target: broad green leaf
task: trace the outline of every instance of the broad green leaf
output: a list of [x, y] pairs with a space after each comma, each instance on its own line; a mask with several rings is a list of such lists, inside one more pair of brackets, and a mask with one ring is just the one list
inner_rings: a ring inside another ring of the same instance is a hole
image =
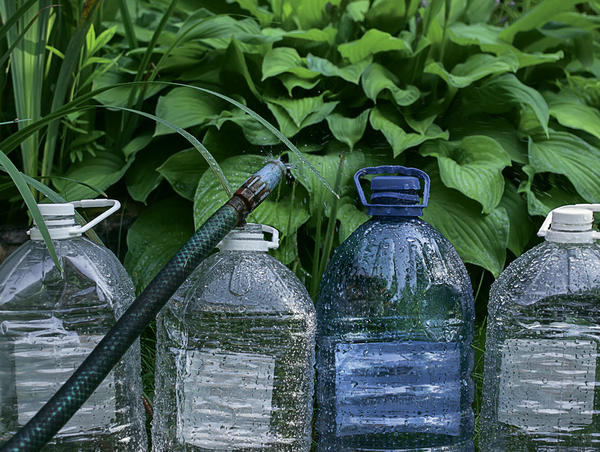
[[527, 165], [522, 168], [529, 179], [522, 181], [518, 189], [518, 193], [525, 193], [527, 200], [527, 208], [530, 215], [542, 216], [544, 217], [552, 210], [558, 207], [570, 204], [586, 203], [577, 193], [566, 191], [561, 187], [554, 185], [546, 190], [541, 190], [533, 185], [536, 172], [532, 167]]
[[289, 31], [279, 28], [271, 28], [263, 29], [262, 33], [272, 37], [294, 39], [308, 42], [325, 43], [332, 45], [338, 30], [331, 26], [327, 26], [326, 28], [322, 29], [294, 30]]
[[430, 63], [425, 67], [424, 72], [438, 75], [449, 85], [458, 88], [463, 88], [478, 80], [490, 75], [508, 72], [515, 72], [519, 67], [517, 58], [512, 52], [508, 52], [497, 57], [486, 54], [476, 54], [469, 57], [464, 63], [458, 64], [449, 72], [445, 70], [441, 63], [435, 61]]
[[529, 141], [529, 160], [531, 168], [537, 173], [546, 172], [561, 174], [567, 177], [581, 196], [588, 202], [597, 202], [600, 198], [600, 150], [572, 133], [551, 131], [549, 138], [537, 137]]
[[296, 49], [287, 47], [278, 47], [270, 50], [264, 57], [262, 65], [262, 80], [285, 73], [290, 73], [302, 78], [309, 79], [316, 78], [319, 74], [305, 67], [303, 60], [299, 55]]
[[597, 109], [590, 107], [582, 102], [576, 97], [563, 92], [556, 94], [548, 92], [543, 95], [548, 103], [550, 113], [561, 125], [575, 129], [582, 130], [600, 139], [600, 113]]
[[365, 18], [366, 13], [369, 9], [369, 0], [357, 0], [359, 1], [354, 1], [348, 4], [346, 8], [346, 12], [353, 21], [358, 22], [362, 22]]
[[310, 70], [320, 74], [326, 77], [332, 77], [336, 76], [354, 84], [358, 84], [360, 77], [371, 62], [371, 58], [366, 59], [353, 64], [347, 65], [341, 68], [335, 65], [326, 59], [315, 56], [311, 54], [308, 54], [307, 59], [307, 66]]
[[431, 124], [427, 129], [425, 133], [414, 133], [404, 130], [401, 126], [397, 124], [397, 120], [389, 109], [376, 107], [371, 110], [370, 119], [371, 126], [376, 130], [381, 131], [392, 148], [394, 157], [398, 156], [406, 149], [417, 146], [429, 140], [438, 139], [447, 140], [449, 136], [448, 132], [441, 129], [435, 124]]
[[210, 125], [214, 125], [220, 129], [224, 123], [231, 122], [241, 127], [244, 136], [252, 145], [266, 146], [275, 145], [280, 143], [279, 139], [257, 121], [242, 111], [236, 111], [230, 112], [226, 111], [220, 116], [209, 123]]
[[[265, 200], [253, 213], [248, 221], [268, 224], [278, 229], [282, 238], [295, 232], [308, 218], [307, 207], [299, 203], [292, 204], [288, 198], [276, 202], [271, 199]], [[212, 173], [207, 170], [200, 178], [194, 198], [194, 220], [197, 227], [202, 224], [219, 208], [229, 199]], [[224, 173], [231, 182], [233, 186], [238, 187], [255, 172], [263, 167], [267, 159], [263, 156], [247, 154], [233, 157], [224, 160], [221, 164]], [[289, 216], [292, 209], [292, 221], [288, 226]]]
[[369, 109], [363, 111], [360, 115], [354, 118], [345, 117], [340, 114], [335, 113], [326, 117], [327, 122], [331, 131], [336, 139], [348, 145], [351, 150], [353, 149], [355, 144], [362, 138], [365, 130], [369, 113]]
[[448, 36], [453, 43], [466, 47], [472, 45], [478, 46], [483, 52], [490, 52], [499, 56], [507, 52], [511, 52], [518, 58], [519, 64], [519, 68], [540, 64], [553, 62], [557, 61], [563, 57], [563, 52], [559, 51], [554, 53], [525, 53], [508, 43], [499, 38], [499, 34], [502, 30], [502, 28], [487, 24], [479, 23], [468, 25], [460, 22], [452, 25], [448, 28]]
[[369, 29], [360, 39], [342, 44], [338, 46], [339, 53], [351, 63], [355, 63], [368, 58], [377, 53], [389, 51], [402, 51], [408, 53], [412, 52], [410, 45], [403, 40], [399, 38], [394, 37], [390, 34], [376, 29]]
[[[218, 98], [193, 90], [181, 87], [177, 87], [159, 98], [156, 109], [156, 116], [177, 126], [183, 129], [189, 127], [208, 123], [211, 119], [215, 119], [224, 111], [226, 104]], [[176, 131], [160, 123], [156, 123], [155, 136], [172, 133]]]
[[299, 87], [304, 89], [309, 90], [315, 87], [319, 82], [319, 78], [311, 79], [305, 79], [289, 73], [285, 73], [281, 74], [277, 77], [285, 87], [290, 97], [294, 97], [293, 96], [292, 92], [294, 88]]
[[294, 0], [270, 0], [271, 8], [276, 15], [275, 22], [282, 22], [285, 28], [296, 28], [300, 29], [319, 28], [324, 28], [329, 21], [333, 10], [339, 7], [341, 0], [304, 0], [300, 1]]
[[496, 0], [470, 0], [467, 8], [465, 12], [467, 18], [470, 23], [484, 23], [488, 22], [496, 6]]
[[262, 97], [255, 84], [251, 76], [242, 50], [237, 39], [232, 39], [230, 44], [225, 53], [223, 62], [223, 66], [220, 75], [220, 79], [223, 86], [237, 87], [235, 93], [239, 87], [245, 85], [248, 89], [257, 99], [261, 99]]
[[193, 201], [198, 182], [207, 167], [206, 163], [200, 154], [194, 149], [188, 149], [176, 153], [171, 156], [160, 166], [156, 169], [171, 185], [177, 194], [189, 200]]
[[[69, 201], [97, 197], [97, 191], [104, 191], [122, 178], [132, 161], [126, 163], [120, 156], [107, 151], [99, 152], [94, 156], [89, 156], [82, 161], [72, 166], [71, 168], [64, 176], [74, 181], [56, 179], [54, 183], [57, 189], [62, 196]], [[95, 190], [73, 181], [81, 182], [95, 188]]]
[[521, 197], [512, 183], [506, 181], [504, 193], [498, 206], [505, 209], [509, 219], [509, 230], [508, 249], [517, 257], [522, 254], [526, 246], [531, 239], [534, 233], [533, 224], [528, 214], [527, 202]]
[[513, 23], [500, 32], [499, 38], [509, 43], [513, 42], [515, 35], [519, 32], [531, 30], [540, 28], [548, 22], [552, 21], [557, 13], [570, 10], [578, 3], [583, 3], [583, 0], [544, 0], [529, 11], [521, 16]]
[[509, 219], [505, 209], [500, 206], [487, 215], [482, 214], [479, 204], [465, 197], [458, 191], [445, 187], [441, 181], [435, 169], [428, 169], [427, 172], [431, 179], [431, 188], [429, 206], [423, 210], [423, 219], [430, 223], [444, 235], [455, 247], [463, 261], [480, 266], [488, 270], [497, 277], [503, 269], [506, 257], [506, 249], [508, 245], [509, 229]]
[[389, 91], [398, 106], [406, 106], [410, 105], [418, 100], [420, 96], [420, 92], [415, 86], [409, 85], [404, 89], [397, 87], [397, 78], [393, 73], [383, 66], [377, 63], [373, 63], [367, 67], [362, 75], [361, 80], [363, 90], [368, 98], [376, 102], [380, 93], [385, 90]]
[[[148, 196], [160, 183], [162, 179], [162, 175], [156, 170], [161, 164], [169, 153], [165, 151], [162, 147], [155, 146], [140, 153], [128, 170], [125, 179], [127, 186], [127, 190], [133, 199], [140, 202], [145, 203]], [[196, 152], [200, 157], [200, 154]]]
[[328, 116], [334, 109], [338, 102], [323, 102], [324, 93], [319, 96], [296, 99], [288, 99], [284, 98], [274, 99], [269, 98], [267, 105], [276, 118], [281, 130], [284, 135], [289, 137], [294, 135], [303, 128], [320, 122]]
[[438, 161], [439, 170], [442, 181], [448, 187], [454, 188], [470, 198], [476, 200], [482, 205], [484, 214], [492, 212], [499, 203], [504, 191], [504, 179], [502, 175], [502, 170], [511, 164], [510, 157], [496, 141], [486, 136], [470, 136], [464, 138], [459, 142], [453, 141], [449, 142], [439, 141], [426, 143], [421, 149], [421, 153], [426, 156], [435, 156]]
[[[253, 16], [257, 18], [262, 26], [270, 24], [273, 19], [273, 13], [267, 9], [263, 7], [259, 6], [258, 0], [233, 0], [242, 8], [250, 12]], [[227, 0], [228, 4], [232, 2], [232, 0]]]
[[128, 160], [136, 155], [140, 151], [148, 146], [152, 140], [152, 134], [148, 133], [144, 133], [135, 137], [128, 143], [123, 147], [123, 153], [126, 159]]
[[523, 108], [530, 108], [536, 116], [537, 120], [545, 133], [548, 133], [549, 110], [546, 102], [541, 94], [534, 89], [524, 84], [514, 74], [503, 74], [484, 81], [478, 88], [471, 88], [469, 94], [474, 95], [471, 101], [478, 102], [485, 110], [493, 113], [505, 111], [512, 106], [520, 106]]
[[194, 233], [193, 222], [191, 216], [191, 204], [181, 198], [173, 197], [154, 203], [143, 211], [130, 228], [127, 235], [128, 250], [124, 260], [124, 264], [133, 281], [139, 294], [169, 260]]
[[339, 233], [339, 237], [340, 243], [346, 240], [356, 229], [370, 218], [364, 211], [357, 208], [352, 201], [348, 200], [347, 202], [342, 202], [340, 207], [338, 209], [337, 216], [340, 222]]
[[393, 33], [398, 32], [403, 23], [406, 12], [405, 2], [396, 0], [374, 0], [366, 14], [366, 19], [370, 28], [377, 29]]

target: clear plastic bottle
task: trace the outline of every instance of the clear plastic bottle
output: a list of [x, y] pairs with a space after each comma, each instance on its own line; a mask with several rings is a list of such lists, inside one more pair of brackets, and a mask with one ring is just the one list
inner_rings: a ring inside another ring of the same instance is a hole
[[[152, 431], [153, 450], [157, 452], [169, 451], [258, 450], [301, 452], [310, 449], [314, 367], [315, 313], [313, 304], [305, 288], [292, 272], [265, 252], [278, 244], [278, 232], [267, 226], [248, 224], [231, 232], [219, 245], [220, 251], [203, 261], [179, 289], [157, 318], [157, 340], [156, 385]], [[270, 243], [264, 240], [264, 230], [274, 234]]]
[[[355, 182], [362, 202], [373, 217], [357, 229], [336, 249], [323, 277], [317, 304], [317, 430], [319, 451], [472, 451], [473, 415], [472, 411], [473, 385], [470, 375], [473, 363], [473, 353], [470, 346], [473, 335], [474, 301], [467, 272], [455, 249], [436, 229], [418, 218], [428, 201], [429, 181], [427, 174], [419, 170], [395, 166], [360, 169], [355, 176]], [[371, 204], [367, 203], [359, 181], [362, 175], [383, 173], [401, 176], [375, 176], [371, 181]], [[419, 204], [420, 178], [424, 180], [423, 202]]]
[[[37, 412], [71, 375], [134, 299], [135, 293], [131, 280], [118, 260], [111, 251], [83, 237], [82, 233], [119, 208], [119, 202], [111, 200], [86, 200], [64, 204], [40, 204], [39, 208], [47, 225], [63, 270], [62, 274], [53, 261], [38, 229], [34, 227], [30, 232], [31, 238], [6, 259], [0, 267], [0, 386], [0, 445], [6, 441]], [[90, 398], [42, 451], [80, 452], [147, 451], [145, 417], [141, 400], [140, 349], [137, 341]], [[109, 207], [113, 207], [83, 227], [74, 224], [74, 207]]]
[[545, 241], [530, 250], [511, 263], [492, 286], [489, 304], [482, 407], [480, 447], [482, 451], [600, 451], [600, 366], [598, 348], [600, 341], [600, 246], [593, 241], [600, 239], [600, 233], [593, 230], [593, 210], [600, 210], [600, 204], [559, 207], [549, 214], [538, 235], [545, 236]]

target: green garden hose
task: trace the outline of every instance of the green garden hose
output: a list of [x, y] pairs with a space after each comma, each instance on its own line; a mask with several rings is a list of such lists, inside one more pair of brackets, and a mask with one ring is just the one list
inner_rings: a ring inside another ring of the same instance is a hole
[[242, 224], [249, 213], [262, 202], [269, 193], [277, 186], [285, 172], [285, 167], [281, 161], [277, 160], [269, 163], [245, 182], [236, 192], [229, 201], [208, 219], [162, 269], [69, 379], [38, 413], [3, 446], [0, 452], [31, 452], [40, 450], [68, 421], [90, 396], [145, 328], [155, 317], [171, 296], [193, 270], [214, 248], [225, 235], [235, 227]]

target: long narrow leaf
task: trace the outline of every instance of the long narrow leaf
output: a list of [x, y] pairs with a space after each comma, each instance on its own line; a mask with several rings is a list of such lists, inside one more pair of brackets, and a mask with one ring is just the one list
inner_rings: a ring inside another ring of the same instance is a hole
[[61, 266], [48, 230], [41, 213], [33, 196], [21, 172], [16, 168], [7, 155], [0, 151], [0, 162], [13, 181], [27, 206], [45, 242], [51, 256], [57, 266], [60, 270], [62, 272]]
[[0, 28], [0, 40], [4, 38], [12, 26], [30, 9], [37, 0], [29, 0], [25, 3], [9, 18], [6, 21]]

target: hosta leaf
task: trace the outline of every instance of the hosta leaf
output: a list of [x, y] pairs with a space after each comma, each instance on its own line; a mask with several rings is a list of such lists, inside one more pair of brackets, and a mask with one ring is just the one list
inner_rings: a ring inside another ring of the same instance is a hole
[[253, 16], [257, 18], [262, 26], [270, 24], [273, 19], [273, 13], [267, 9], [263, 7], [259, 6], [258, 0], [227, 0], [228, 4], [234, 1], [242, 8], [250, 12]]
[[518, 106], [531, 109], [540, 125], [547, 134], [548, 130], [549, 111], [547, 103], [539, 92], [532, 88], [524, 84], [514, 74], [503, 74], [492, 78], [483, 82], [478, 88], [472, 88], [470, 94], [474, 96], [470, 101], [477, 102], [486, 110], [493, 113], [505, 111], [512, 106]]
[[495, 0], [471, 0], [465, 12], [467, 18], [470, 23], [484, 23], [488, 22], [497, 4]]
[[509, 220], [509, 232], [508, 247], [513, 254], [518, 257], [524, 251], [526, 246], [531, 239], [534, 231], [533, 224], [528, 214], [527, 202], [520, 196], [515, 187], [509, 181], [505, 185], [504, 193], [500, 202], [499, 206], [506, 210]]
[[255, 84], [251, 76], [242, 50], [237, 39], [232, 39], [230, 44], [227, 49], [224, 56], [223, 65], [220, 75], [222, 85], [227, 86], [236, 87], [236, 89], [245, 85], [248, 89], [257, 99], [261, 99], [262, 97]]
[[354, 118], [345, 117], [339, 114], [335, 113], [326, 117], [329, 127], [334, 136], [337, 140], [347, 144], [351, 150], [353, 149], [355, 144], [362, 138], [365, 130], [369, 114], [369, 110], [367, 109], [358, 116]]
[[[54, 183], [61, 195], [68, 201], [90, 198], [94, 198], [98, 196], [97, 190], [104, 191], [122, 178], [132, 161], [130, 160], [128, 164], [119, 156], [113, 153], [106, 151], [101, 152], [97, 152], [95, 156], [89, 156], [82, 161], [72, 166], [71, 169], [63, 176], [74, 180], [70, 181], [55, 178]], [[95, 188], [95, 190], [86, 186], [72, 181], [80, 181]]]
[[[125, 179], [127, 185], [127, 189], [132, 198], [137, 201], [145, 203], [148, 196], [160, 183], [162, 179], [162, 175], [156, 170], [170, 153], [159, 147], [153, 147], [140, 153], [127, 172]], [[199, 156], [201, 155], [196, 151]]]
[[[224, 110], [227, 105], [221, 100], [214, 96], [204, 94], [198, 91], [182, 87], [176, 87], [164, 96], [159, 97], [155, 115], [179, 127], [184, 128], [208, 123], [212, 119], [217, 118]], [[173, 129], [157, 122], [154, 136], [166, 134], [175, 133]]]
[[299, 87], [304, 89], [309, 90], [313, 88], [321, 81], [317, 78], [313, 79], [305, 79], [297, 76], [293, 74], [285, 73], [286, 74], [281, 74], [277, 77], [282, 83], [285, 87], [290, 97], [293, 97], [292, 92], [294, 88]]
[[463, 88], [489, 75], [510, 72], [515, 72], [519, 67], [517, 57], [511, 52], [507, 52], [498, 57], [486, 54], [475, 54], [468, 58], [464, 63], [458, 64], [449, 72], [445, 70], [441, 63], [435, 61], [430, 63], [425, 67], [424, 72], [438, 75], [445, 80], [447, 84], [456, 88]]
[[323, 102], [324, 93], [320, 96], [295, 99], [288, 99], [284, 98], [276, 99], [268, 99], [267, 105], [276, 118], [282, 132], [287, 136], [293, 136], [301, 129], [310, 125], [320, 122], [328, 116], [334, 109], [338, 102]]
[[342, 57], [347, 58], [350, 63], [356, 63], [380, 52], [391, 51], [397, 51], [412, 52], [410, 45], [403, 40], [399, 38], [394, 37], [390, 34], [376, 29], [369, 29], [360, 39], [342, 44], [338, 46], [338, 50]]
[[276, 18], [289, 28], [293, 26], [300, 29], [319, 28], [324, 28], [331, 16], [331, 11], [335, 8], [339, 7], [341, 0], [304, 0], [300, 1], [294, 0], [270, 0], [272, 10], [276, 13]]
[[252, 144], [262, 146], [275, 145], [280, 143], [279, 139], [274, 134], [267, 130], [264, 126], [241, 110], [235, 110], [233, 111], [226, 111], [217, 118], [214, 119], [209, 122], [210, 125], [214, 125], [220, 129], [224, 123], [231, 122], [241, 127], [244, 137]]
[[380, 64], [372, 63], [364, 72], [361, 79], [362, 86], [365, 93], [368, 98], [376, 102], [377, 98], [382, 91], [386, 90], [390, 92], [397, 105], [404, 106], [410, 105], [419, 99], [420, 95], [419, 91], [415, 86], [409, 85], [404, 89], [397, 87], [397, 77], [390, 71]]
[[358, 84], [360, 77], [364, 71], [371, 62], [371, 58], [366, 59], [340, 68], [328, 60], [323, 58], [318, 57], [308, 53], [307, 60], [307, 67], [312, 71], [319, 73], [324, 76], [329, 77], [337, 76], [349, 82]]
[[502, 175], [502, 170], [511, 164], [510, 157], [496, 141], [486, 136], [471, 136], [463, 138], [460, 142], [448, 142], [438, 141], [426, 143], [420, 150], [423, 155], [437, 157], [440, 175], [443, 183], [447, 186], [458, 190], [467, 196], [479, 202], [483, 207], [483, 213], [489, 213], [498, 205], [504, 191], [504, 179]]
[[310, 79], [318, 76], [318, 73], [312, 71], [305, 67], [304, 62], [295, 49], [287, 47], [278, 47], [270, 50], [264, 57], [262, 65], [262, 80], [284, 73], [290, 73], [302, 78]]
[[509, 218], [504, 208], [499, 207], [486, 215], [482, 214], [479, 204], [465, 197], [457, 191], [444, 186], [435, 170], [426, 170], [431, 178], [431, 189], [429, 205], [423, 212], [423, 219], [431, 224], [437, 229], [454, 245], [463, 261], [480, 266], [490, 271], [494, 276], [498, 276], [504, 266], [509, 233]]
[[289, 31], [279, 28], [271, 28], [263, 29], [262, 33], [274, 37], [283, 38], [296, 39], [309, 42], [324, 43], [333, 44], [337, 31], [333, 26], [327, 26], [326, 28], [322, 29], [294, 30]]
[[192, 201], [201, 175], [202, 175], [207, 168], [206, 162], [197, 150], [193, 149], [188, 149], [176, 153], [171, 156], [160, 166], [156, 170], [169, 182], [176, 193], [185, 198]]
[[127, 236], [128, 251], [125, 257], [124, 263], [127, 270], [134, 282], [139, 293], [168, 261], [194, 233], [194, 229], [191, 214], [191, 204], [178, 197], [173, 197], [154, 203], [143, 211], [129, 230]]
[[529, 160], [531, 168], [537, 173], [542, 172], [550, 172], [566, 176], [581, 196], [589, 202], [597, 202], [600, 198], [600, 149], [591, 145], [577, 136], [566, 132], [551, 131], [549, 138], [537, 137], [529, 141]]
[[346, 202], [341, 202], [341, 205], [338, 209], [337, 216], [340, 221], [339, 236], [340, 243], [346, 240], [346, 238], [360, 226], [370, 218], [363, 210], [358, 209], [355, 205], [353, 200], [343, 200]]
[[561, 125], [575, 129], [582, 130], [600, 139], [600, 114], [598, 110], [587, 105], [582, 102], [575, 96], [562, 92], [558, 94], [548, 92], [543, 95], [548, 103], [550, 113]]
[[366, 19], [369, 25], [373, 29], [377, 29], [386, 31], [392, 33], [396, 33], [402, 25], [403, 20], [406, 13], [405, 1], [389, 0], [374, 0], [371, 5], [366, 15]]
[[376, 107], [371, 110], [370, 119], [371, 126], [376, 130], [381, 131], [392, 148], [394, 157], [396, 157], [406, 149], [417, 146], [428, 140], [437, 139], [447, 140], [449, 136], [447, 131], [444, 131], [435, 124], [431, 124], [427, 129], [425, 133], [414, 133], [406, 131], [394, 121], [394, 116], [390, 113], [389, 109], [383, 109], [380, 107]]
[[514, 22], [499, 33], [499, 38], [507, 42], [512, 43], [514, 37], [518, 32], [531, 30], [540, 28], [548, 22], [552, 21], [557, 13], [572, 9], [574, 5], [584, 2], [581, 0], [545, 0], [537, 5], [529, 11], [521, 16]]
[[360, 0], [349, 3], [346, 8], [346, 12], [351, 19], [356, 22], [362, 22], [365, 18], [366, 13], [369, 9], [369, 0]]

